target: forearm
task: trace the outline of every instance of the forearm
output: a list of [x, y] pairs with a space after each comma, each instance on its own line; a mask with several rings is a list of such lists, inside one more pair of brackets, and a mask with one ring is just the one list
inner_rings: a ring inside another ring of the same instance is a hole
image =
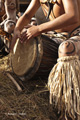
[[[25, 26], [29, 23], [31, 19], [34, 15], [37, 10], [40, 6], [39, 0], [32, 0], [25, 12], [18, 20], [16, 24], [15, 30], [17, 28], [21, 31], [24, 27]], [[36, 3], [36, 4], [35, 5], [35, 3]]]
[[21, 16], [18, 20], [18, 22], [16, 24], [15, 29], [17, 29], [21, 31], [24, 27], [25, 26], [29, 23], [30, 19], [29, 19], [25, 16]]
[[77, 23], [78, 19], [79, 18], [73, 15], [72, 16], [67, 14], [64, 14], [60, 16], [52, 21], [46, 22], [48, 23], [44, 23], [40, 25], [39, 26], [39, 30], [41, 33], [53, 30], [61, 29], [74, 24]]

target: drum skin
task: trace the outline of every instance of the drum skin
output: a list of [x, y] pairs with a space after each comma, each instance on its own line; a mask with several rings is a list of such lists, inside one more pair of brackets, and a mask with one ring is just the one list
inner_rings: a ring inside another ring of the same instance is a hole
[[15, 74], [22, 80], [28, 80], [34, 77], [39, 77], [43, 78], [48, 77], [49, 74], [52, 68], [56, 62], [58, 55], [57, 50], [58, 52], [58, 44], [57, 44], [52, 40], [46, 36], [45, 35], [41, 35], [41, 36], [31, 39], [26, 43], [21, 43], [18, 38], [14, 48], [13, 53], [11, 58], [12, 68]]
[[[12, 53], [12, 58], [11, 63], [12, 61], [12, 66], [14, 73], [20, 77], [26, 76], [28, 80], [29, 79], [35, 74], [35, 73], [38, 69], [42, 58], [43, 52], [42, 43], [40, 39], [38, 38], [32, 38], [34, 39], [30, 39], [27, 43], [22, 43], [18, 40], [20, 39], [18, 39], [14, 47], [13, 54]], [[38, 64], [37, 62], [38, 60]]]

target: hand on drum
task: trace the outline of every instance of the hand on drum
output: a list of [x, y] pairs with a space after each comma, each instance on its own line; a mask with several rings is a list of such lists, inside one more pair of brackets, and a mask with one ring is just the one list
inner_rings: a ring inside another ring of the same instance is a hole
[[12, 51], [16, 42], [17, 38], [20, 38], [21, 43], [25, 42], [26, 44], [28, 41], [28, 40], [39, 35], [40, 34], [39, 29], [39, 27], [37, 26], [32, 25], [34, 26], [30, 25], [29, 25], [25, 27], [24, 26], [25, 30], [24, 28], [22, 33], [17, 29], [15, 28], [12, 41], [11, 44], [10, 51]]
[[39, 35], [40, 34], [39, 29], [39, 27], [37, 26], [32, 25], [34, 26], [31, 25], [29, 25], [25, 27], [26, 30], [21, 34], [21, 38], [20, 39], [22, 44], [23, 42], [27, 43], [29, 39], [30, 39]]

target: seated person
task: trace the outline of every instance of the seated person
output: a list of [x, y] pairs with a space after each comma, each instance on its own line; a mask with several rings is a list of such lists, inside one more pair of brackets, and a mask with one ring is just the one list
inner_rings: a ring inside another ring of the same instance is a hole
[[[16, 39], [19, 38], [24, 42], [25, 42], [25, 40], [27, 45], [27, 41], [34, 37], [36, 37], [44, 33], [51, 31], [55, 31], [56, 35], [56, 37], [58, 32], [61, 37], [60, 39], [58, 36], [58, 39], [53, 37], [50, 39], [59, 45], [59, 48], [57, 48], [58, 54], [59, 57], [58, 62], [53, 68], [49, 76], [48, 87], [49, 85], [50, 95], [50, 103], [55, 103], [56, 106], [57, 104], [58, 109], [61, 113], [61, 115], [60, 120], [80, 120], [80, 82], [79, 78], [80, 78], [79, 74], [80, 68], [79, 62], [80, 48], [80, 4], [80, 0], [32, 0], [29, 6], [22, 16], [18, 19], [16, 26], [14, 30], [14, 35], [10, 50], [12, 50], [16, 42]], [[36, 26], [32, 26], [28, 28], [27, 29], [22, 35], [21, 32], [25, 25], [29, 23], [31, 18], [33, 17], [40, 6], [42, 6], [42, 8], [44, 13], [47, 18], [49, 17], [50, 21], [46, 22]], [[55, 55], [53, 51], [53, 56], [55, 56]]]

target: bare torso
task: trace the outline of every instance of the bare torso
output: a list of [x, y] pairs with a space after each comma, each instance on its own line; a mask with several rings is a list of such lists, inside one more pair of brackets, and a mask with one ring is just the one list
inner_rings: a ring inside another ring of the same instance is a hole
[[[62, 2], [62, 0], [57, 0], [57, 3], [54, 5], [53, 10], [50, 15], [49, 18], [51, 20], [53, 20], [65, 13], [64, 8]], [[73, 24], [73, 25], [60, 29], [56, 30], [56, 32], [70, 32], [80, 25], [80, 19], [79, 22], [77, 24]], [[45, 16], [47, 16], [47, 12], [49, 7], [48, 8], [48, 4], [41, 4], [42, 8], [44, 12]], [[79, 13], [79, 20], [80, 18], [80, 0], [77, 0], [78, 7], [79, 11], [78, 9]], [[41, 3], [43, 0], [40, 0]], [[54, 16], [53, 14], [54, 12]]]

